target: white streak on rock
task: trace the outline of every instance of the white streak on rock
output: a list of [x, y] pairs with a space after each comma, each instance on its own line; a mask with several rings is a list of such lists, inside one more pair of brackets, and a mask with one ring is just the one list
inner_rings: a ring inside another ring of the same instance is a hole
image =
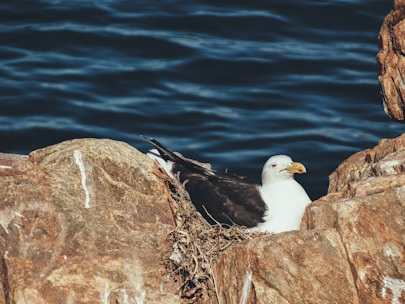
[[121, 293], [122, 291], [123, 299], [123, 304], [129, 304], [129, 297], [127, 292], [125, 288], [120, 289]]
[[392, 160], [382, 160], [375, 165], [374, 168], [376, 172], [377, 176], [391, 175], [398, 174], [398, 170], [401, 166], [403, 164], [403, 160], [401, 159], [398, 160], [396, 159]]
[[239, 303], [242, 304], [246, 304], [248, 299], [250, 288], [252, 280], [252, 271], [249, 267], [246, 273], [242, 290], [242, 293], [241, 298]]
[[13, 167], [5, 165], [0, 165], [0, 169], [13, 169]]
[[384, 256], [388, 258], [398, 258], [402, 259], [402, 256], [401, 249], [396, 246], [393, 244], [388, 243], [384, 245], [383, 250]]
[[361, 281], [364, 281], [366, 277], [366, 275], [364, 271], [360, 269], [358, 274]]
[[136, 259], [135, 258], [133, 264], [126, 264], [126, 271], [129, 281], [132, 283], [135, 295], [135, 303], [138, 304], [144, 304], [144, 303], [146, 296], [146, 291], [143, 286], [143, 268], [140, 261]]
[[386, 289], [390, 289], [392, 293], [392, 297], [391, 304], [400, 304], [399, 299], [401, 297], [401, 293], [405, 291], [405, 281], [388, 277], [383, 277], [383, 280], [384, 286], [382, 290], [382, 297], [384, 297], [385, 299], [386, 293]]
[[146, 296], [146, 292], [141, 284], [137, 284], [136, 289], [136, 291], [138, 294], [135, 298], [137, 304], [143, 304]]
[[110, 287], [108, 283], [109, 282], [105, 282], [105, 285], [103, 294], [101, 296], [103, 297], [101, 298], [102, 302], [100, 303], [105, 304], [109, 304]]
[[25, 220], [25, 218], [20, 212], [16, 211], [14, 211], [14, 215], [17, 217], [24, 218]]
[[86, 174], [84, 165], [81, 152], [79, 150], [75, 150], [74, 153], [75, 162], [79, 168], [81, 175], [81, 180], [82, 186], [84, 190], [85, 194], [85, 208], [90, 208], [90, 194], [86, 184]]

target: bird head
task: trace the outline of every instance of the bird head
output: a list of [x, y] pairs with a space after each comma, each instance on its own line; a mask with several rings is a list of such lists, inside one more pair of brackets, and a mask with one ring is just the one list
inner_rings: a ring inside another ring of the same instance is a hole
[[276, 155], [269, 158], [265, 164], [263, 168], [262, 177], [262, 183], [265, 184], [272, 183], [288, 179], [293, 179], [294, 174], [297, 173], [299, 174], [306, 173], [306, 167], [301, 163], [297, 162], [293, 162], [289, 156], [283, 155]]

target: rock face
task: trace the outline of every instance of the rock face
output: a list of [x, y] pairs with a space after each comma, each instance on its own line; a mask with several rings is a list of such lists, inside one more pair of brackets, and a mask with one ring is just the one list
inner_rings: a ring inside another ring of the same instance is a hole
[[350, 263], [359, 297], [361, 303], [387, 303], [387, 299], [392, 303], [405, 303], [405, 148], [405, 134], [393, 140], [383, 140], [374, 148], [357, 153], [341, 164], [330, 177], [329, 195], [308, 207], [307, 229], [313, 229], [334, 228], [339, 233], [347, 251], [347, 259]]
[[301, 228], [305, 230], [272, 235], [237, 245], [222, 255], [215, 264], [214, 273], [217, 284], [219, 303], [393, 303], [405, 303], [405, 134], [393, 140], [383, 140], [374, 148], [357, 153], [342, 163], [330, 177], [329, 194], [308, 206]]
[[379, 43], [379, 51], [377, 55], [377, 61], [379, 70], [379, 74], [378, 78], [381, 85], [383, 97], [384, 109], [389, 116], [397, 120], [404, 120], [405, 112], [405, 0], [394, 0], [394, 8], [385, 18], [378, 37]]
[[282, 233], [262, 238], [258, 238], [235, 247], [224, 253], [216, 263], [214, 272], [218, 289], [219, 303], [268, 303], [281, 304], [304, 303], [359, 303], [354, 285], [349, 263], [345, 260], [345, 249], [337, 232], [333, 229]]
[[[181, 299], [176, 295], [179, 285], [165, 280], [162, 267], [162, 252], [167, 234], [173, 230], [171, 211], [167, 201], [169, 195], [163, 181], [156, 176], [154, 163], [144, 155], [126, 144], [110, 140], [83, 139], [69, 141], [32, 152], [28, 157], [0, 153], [0, 256], [0, 304], [29, 303], [100, 303], [104, 304], [149, 303], [193, 303], [188, 299]], [[357, 153], [342, 163], [330, 177], [329, 194], [308, 206], [302, 225], [303, 230], [264, 236], [241, 242], [226, 250], [210, 265], [205, 265], [211, 272], [215, 284], [214, 298], [198, 299], [197, 303], [241, 304], [266, 303], [286, 304], [301, 303], [405, 303], [405, 135], [392, 140], [383, 140], [374, 148]]]
[[84, 139], [69, 141], [32, 152], [28, 157], [5, 154], [0, 154], [0, 251], [0, 303], [104, 303], [114, 304], [135, 303], [179, 303], [179, 299], [175, 294], [177, 287], [171, 282], [165, 282], [160, 264], [161, 256], [161, 247], [167, 234], [173, 227], [164, 185], [153, 173], [153, 162], [146, 156], [124, 143], [108, 140]]

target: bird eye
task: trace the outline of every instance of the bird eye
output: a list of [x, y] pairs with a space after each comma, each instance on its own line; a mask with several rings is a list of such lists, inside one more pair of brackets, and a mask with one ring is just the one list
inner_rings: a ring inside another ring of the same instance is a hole
[[273, 168], [276, 167], [276, 164], [271, 164], [271, 165]]

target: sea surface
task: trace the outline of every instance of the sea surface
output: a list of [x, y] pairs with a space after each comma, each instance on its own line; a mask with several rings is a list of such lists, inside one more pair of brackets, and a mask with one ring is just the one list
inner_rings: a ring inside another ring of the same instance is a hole
[[376, 61], [378, 32], [385, 16], [392, 9], [393, 1], [361, 0], [308, 1], [304, 0], [246, 1], [214, 1], [62, 0], [25, 1], [1, 0], [0, 8], [0, 152], [24, 154], [69, 139], [86, 137], [107, 138], [124, 141], [145, 153], [151, 146], [138, 135], [154, 137], [171, 149], [203, 162], [210, 162], [216, 170], [223, 170], [260, 180], [262, 165], [272, 154], [287, 154], [306, 165], [308, 173], [297, 177], [314, 200], [326, 194], [329, 174], [350, 155], [377, 144], [380, 139], [396, 137], [404, 131], [404, 125], [389, 119], [383, 111]]

